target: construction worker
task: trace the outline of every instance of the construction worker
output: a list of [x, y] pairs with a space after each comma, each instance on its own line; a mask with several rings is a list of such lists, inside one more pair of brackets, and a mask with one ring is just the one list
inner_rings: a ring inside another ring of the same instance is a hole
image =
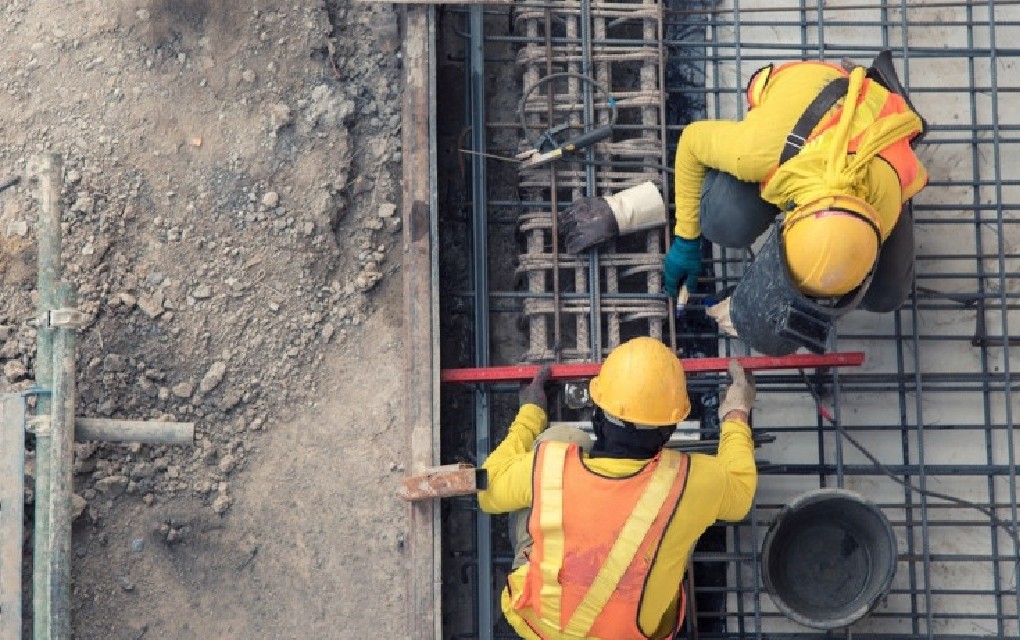
[[[675, 161], [676, 234], [664, 260], [664, 289], [675, 298], [684, 284], [693, 293], [702, 270], [702, 237], [725, 247], [747, 248], [784, 212], [781, 229], [769, 237], [731, 296], [708, 311], [726, 332], [739, 336], [753, 348], [769, 355], [785, 355], [804, 345], [816, 351], [824, 350], [833, 320], [855, 308], [884, 313], [898, 308], [910, 292], [914, 264], [913, 219], [903, 205], [924, 187], [928, 176], [909, 145], [925, 130], [923, 120], [916, 114], [895, 74], [890, 52], [882, 52], [869, 69], [814, 61], [765, 66], [753, 75], [747, 87], [748, 114], [742, 121], [708, 120], [688, 124], [681, 135]], [[623, 233], [649, 227], [665, 217], [664, 208], [648, 190], [635, 187], [611, 196], [580, 198], [559, 214], [567, 249], [575, 253]]]
[[685, 454], [662, 448], [691, 408], [680, 360], [659, 340], [644, 336], [622, 344], [609, 354], [598, 376], [591, 381], [590, 393], [596, 407], [593, 419], [595, 441], [578, 429], [561, 426], [548, 429], [545, 384], [550, 373], [547, 366], [520, 393], [520, 409], [504, 440], [485, 461], [489, 487], [477, 495], [482, 509], [489, 513], [510, 513], [510, 537], [515, 549], [514, 569], [502, 594], [502, 609], [509, 623], [523, 639], [584, 638], [622, 640], [670, 637], [683, 621], [686, 598], [682, 582], [691, 549], [700, 535], [717, 520], [740, 521], [750, 509], [757, 479], [748, 418], [755, 395], [754, 381], [734, 359], [729, 367], [733, 380], [719, 409], [722, 422], [718, 455]]
[[889, 52], [881, 54], [870, 69], [812, 61], [765, 66], [753, 75], [747, 87], [748, 113], [742, 121], [710, 120], [691, 123], [682, 132], [675, 160], [676, 236], [663, 262], [666, 293], [675, 296], [683, 283], [692, 292], [702, 268], [702, 237], [731, 249], [748, 247], [784, 212], [780, 230], [768, 239], [730, 298], [710, 310], [725, 331], [738, 335], [759, 351], [772, 355], [788, 354], [803, 345], [824, 349], [830, 322], [856, 307], [879, 313], [898, 309], [910, 292], [914, 262], [913, 221], [904, 204], [926, 185], [927, 173], [910, 146], [924, 130], [924, 122], [912, 108], [896, 76]]

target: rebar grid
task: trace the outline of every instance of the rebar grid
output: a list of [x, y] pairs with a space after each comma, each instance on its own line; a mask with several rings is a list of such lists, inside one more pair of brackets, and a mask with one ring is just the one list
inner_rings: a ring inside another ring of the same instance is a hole
[[[584, 153], [584, 162], [563, 162], [521, 171], [520, 186], [527, 199], [541, 205], [524, 209], [519, 215], [519, 228], [526, 236], [526, 252], [519, 257], [518, 270], [525, 275], [534, 299], [524, 298], [522, 309], [529, 326], [529, 348], [525, 360], [600, 360], [629, 331], [663, 338], [663, 324], [670, 319], [665, 299], [660, 296], [631, 297], [625, 301], [599, 299], [627, 292], [657, 294], [661, 288], [662, 232], [645, 232], [624, 247], [620, 243], [575, 257], [561, 251], [555, 221], [558, 210], [578, 197], [609, 194], [650, 179], [663, 184], [664, 128], [665, 118], [660, 43], [662, 30], [661, 7], [657, 0], [608, 3], [597, 0], [562, 0], [539, 8], [521, 7], [513, 12], [516, 26], [528, 41], [517, 52], [526, 89], [553, 73], [568, 72], [593, 78], [613, 95], [619, 115], [618, 121], [630, 127]], [[535, 132], [566, 123], [575, 134], [609, 124], [610, 104], [592, 92], [592, 85], [572, 77], [561, 83], [550, 81], [531, 94], [522, 106]], [[597, 46], [593, 44], [637, 37], [638, 44], [630, 46]], [[569, 298], [570, 293], [586, 293], [586, 301]], [[553, 299], [543, 297], [553, 281]], [[554, 43], [565, 37], [571, 44]]]
[[[762, 64], [803, 58], [836, 61], [847, 55], [864, 65], [882, 49], [892, 49], [901, 78], [931, 129], [918, 152], [932, 179], [911, 207], [916, 223], [917, 270], [912, 300], [899, 311], [885, 316], [856, 312], [840, 323], [834, 348], [866, 350], [869, 358], [862, 371], [829, 375], [832, 394], [825, 400], [837, 418], [896, 475], [916, 486], [956, 496], [993, 510], [1000, 519], [1017, 527], [1016, 452], [1013, 417], [1016, 360], [1012, 359], [1009, 322], [1016, 322], [1016, 248], [1020, 233], [1012, 223], [1020, 203], [1020, 149], [1016, 114], [1000, 107], [1020, 89], [1019, 49], [1000, 49], [995, 42], [1015, 43], [1020, 35], [1020, 7], [1004, 6], [982, 3], [950, 8], [903, 2], [842, 11], [828, 3], [803, 5], [797, 17], [743, 19], [741, 9], [765, 5], [745, 1], [723, 13], [706, 15], [709, 69], [704, 86], [690, 93], [705, 100], [709, 117], [738, 118], [743, 114], [743, 89], [751, 73]], [[765, 530], [782, 504], [799, 493], [827, 485], [857, 490], [876, 502], [892, 522], [899, 544], [899, 560], [892, 590], [877, 610], [851, 628], [854, 637], [1018, 637], [1017, 548], [1014, 539], [980, 513], [908, 490], [888, 479], [851, 447], [820, 416], [809, 393], [777, 390], [763, 394], [755, 412], [755, 426], [777, 434], [777, 441], [763, 450], [757, 503], [746, 521], [728, 528], [731, 549], [723, 555], [695, 556], [695, 562], [725, 562], [730, 580], [716, 591], [727, 598], [724, 612], [699, 611], [700, 618], [716, 617], [725, 629], [701, 637], [815, 637], [821, 635], [784, 619], [762, 588], [759, 553]], [[719, 288], [735, 283], [742, 270], [743, 252], [718, 253], [715, 268]], [[722, 340], [725, 352], [742, 352], [740, 341]]]
[[[800, 2], [666, 0], [653, 35], [622, 30], [625, 20], [649, 24], [654, 19], [644, 4], [588, 2], [589, 28], [581, 29], [581, 2], [519, 2], [511, 10], [516, 30], [484, 36], [486, 63], [507, 72], [516, 64], [524, 70], [524, 87], [556, 71], [588, 72], [611, 85], [617, 64], [641, 83], [614, 87], [635, 115], [619, 121], [612, 139], [595, 147], [585, 164], [563, 162], [521, 175], [521, 200], [487, 200], [488, 224], [518, 225], [528, 247], [518, 263], [527, 284], [521, 291], [485, 291], [489, 314], [522, 314], [527, 318], [529, 359], [597, 359], [629, 330], [659, 335], [687, 352], [715, 344], [721, 354], [746, 352], [739, 340], [721, 339], [710, 324], [676, 322], [661, 293], [662, 235], [624, 241], [593, 257], [564, 255], [556, 241], [555, 212], [576, 197], [617, 190], [651, 176], [661, 181], [668, 203], [672, 188], [659, 166], [670, 165], [679, 133], [692, 119], [742, 117], [744, 85], [754, 70], [767, 63], [801, 59], [838, 60], [845, 55], [864, 65], [882, 49], [892, 49], [899, 75], [931, 129], [919, 151], [931, 180], [910, 208], [916, 224], [917, 267], [912, 297], [900, 311], [882, 316], [857, 311], [840, 322], [833, 349], [867, 351], [864, 369], [811, 376], [835, 418], [897, 477], [918, 487], [962, 497], [992, 511], [1015, 530], [1018, 512], [1014, 420], [1016, 369], [1009, 323], [1016, 323], [1020, 249], [1020, 111], [1007, 107], [1020, 91], [1020, 2], [844, 2]], [[756, 503], [745, 521], [708, 532], [726, 537], [725, 550], [696, 549], [692, 574], [699, 605], [691, 610], [688, 638], [938, 638], [1019, 637], [1018, 550], [1015, 539], [979, 512], [902, 488], [845, 443], [822, 417], [799, 375], [762, 374], [754, 424], [777, 438], [758, 451], [760, 476]], [[899, 562], [892, 590], [878, 609], [846, 631], [822, 633], [784, 619], [763, 589], [759, 556], [762, 539], [779, 508], [795, 495], [823, 486], [840, 486], [865, 494], [886, 513], [898, 539]], [[526, 108], [537, 128], [569, 119], [578, 131], [604, 122], [608, 109], [577, 85], [534, 95]], [[736, 283], [748, 258], [745, 252], [716, 252], [701, 292], [719, 291]], [[658, 68], [659, 120], [652, 120], [641, 69], [656, 64], [652, 51], [666, 54]], [[692, 379], [692, 392], [710, 398], [724, 380]], [[520, 130], [516, 122], [489, 120], [488, 132]], [[498, 618], [492, 627], [479, 629], [478, 638], [505, 637]], [[497, 553], [490, 559], [500, 576], [509, 560]], [[726, 577], [721, 585], [702, 579], [721, 567]], [[508, 157], [522, 149], [489, 147], [483, 151]], [[707, 303], [696, 297], [687, 313], [698, 315]], [[488, 15], [508, 17], [506, 9], [491, 8]], [[577, 106], [563, 93], [588, 99]], [[517, 47], [517, 55], [505, 56], [506, 46]], [[653, 141], [666, 140], [653, 154]]]

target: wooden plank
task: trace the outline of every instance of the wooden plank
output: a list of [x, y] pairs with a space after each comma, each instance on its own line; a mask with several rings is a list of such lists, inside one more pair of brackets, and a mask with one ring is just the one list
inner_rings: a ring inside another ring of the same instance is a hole
[[484, 469], [477, 469], [471, 465], [464, 463], [457, 463], [423, 470], [423, 473], [405, 477], [402, 484], [397, 493], [400, 498], [410, 501], [428, 500], [438, 498], [470, 495], [486, 488], [486, 473]]
[[0, 640], [20, 640], [22, 636], [22, 573], [24, 494], [24, 437], [25, 403], [23, 398], [12, 394], [0, 395], [0, 479]]
[[[435, 238], [434, 87], [435, 11], [431, 6], [407, 6], [403, 12], [405, 38], [403, 44], [404, 75], [402, 113], [403, 189], [402, 197], [405, 358], [405, 425], [409, 440], [409, 469], [412, 473], [438, 465], [439, 408], [437, 262]], [[441, 531], [438, 505], [433, 501], [409, 503], [406, 631], [404, 637], [419, 640], [442, 638], [441, 593]]]

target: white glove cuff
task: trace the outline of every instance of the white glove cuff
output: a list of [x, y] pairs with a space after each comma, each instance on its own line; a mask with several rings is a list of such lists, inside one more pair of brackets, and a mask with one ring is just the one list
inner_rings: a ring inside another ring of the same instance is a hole
[[650, 180], [630, 188], [611, 196], [604, 196], [612, 211], [617, 222], [620, 234], [628, 233], [660, 226], [666, 223], [666, 209], [665, 204], [657, 187]]

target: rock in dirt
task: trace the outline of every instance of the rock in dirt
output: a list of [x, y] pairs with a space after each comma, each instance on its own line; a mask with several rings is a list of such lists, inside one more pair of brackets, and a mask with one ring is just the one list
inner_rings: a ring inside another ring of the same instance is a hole
[[26, 378], [28, 374], [27, 368], [25, 366], [20, 360], [11, 360], [4, 364], [3, 371], [5, 376], [10, 383], [14, 383]]
[[156, 318], [163, 313], [163, 305], [164, 297], [161, 292], [157, 292], [152, 296], [141, 296], [137, 301], [138, 306], [145, 314], [151, 318]]
[[200, 382], [199, 389], [202, 393], [208, 393], [217, 387], [223, 379], [227, 369], [226, 362], [218, 361], [213, 364]]
[[199, 285], [192, 291], [191, 295], [196, 299], [201, 300], [210, 298], [212, 294], [211, 287], [208, 285]]
[[15, 220], [8, 223], [7, 232], [7, 236], [14, 236], [25, 237], [28, 233], [28, 229], [29, 229], [27, 221], [21, 220]]
[[281, 103], [277, 103], [270, 106], [270, 124], [273, 135], [276, 135], [279, 131], [293, 122], [293, 116], [291, 108], [287, 104]]
[[183, 382], [173, 386], [171, 390], [174, 396], [186, 399], [192, 396], [194, 389], [193, 385], [188, 382]]
[[78, 518], [83, 514], [85, 509], [87, 506], [87, 502], [85, 498], [76, 494], [72, 494], [71, 498], [72, 504], [71, 512], [73, 521]]
[[124, 493], [128, 485], [129, 481], [127, 477], [120, 475], [113, 475], [98, 480], [95, 484], [95, 489], [110, 498], [114, 498], [118, 497]]
[[397, 208], [395, 204], [388, 203], [380, 206], [378, 212], [379, 218], [390, 218], [394, 216]]
[[271, 209], [277, 207], [279, 203], [280, 199], [279, 194], [274, 191], [269, 191], [264, 194], [262, 198], [262, 204], [266, 207]]
[[230, 507], [232, 503], [232, 499], [229, 496], [220, 494], [213, 502], [212, 508], [215, 513], [222, 514], [226, 512]]

